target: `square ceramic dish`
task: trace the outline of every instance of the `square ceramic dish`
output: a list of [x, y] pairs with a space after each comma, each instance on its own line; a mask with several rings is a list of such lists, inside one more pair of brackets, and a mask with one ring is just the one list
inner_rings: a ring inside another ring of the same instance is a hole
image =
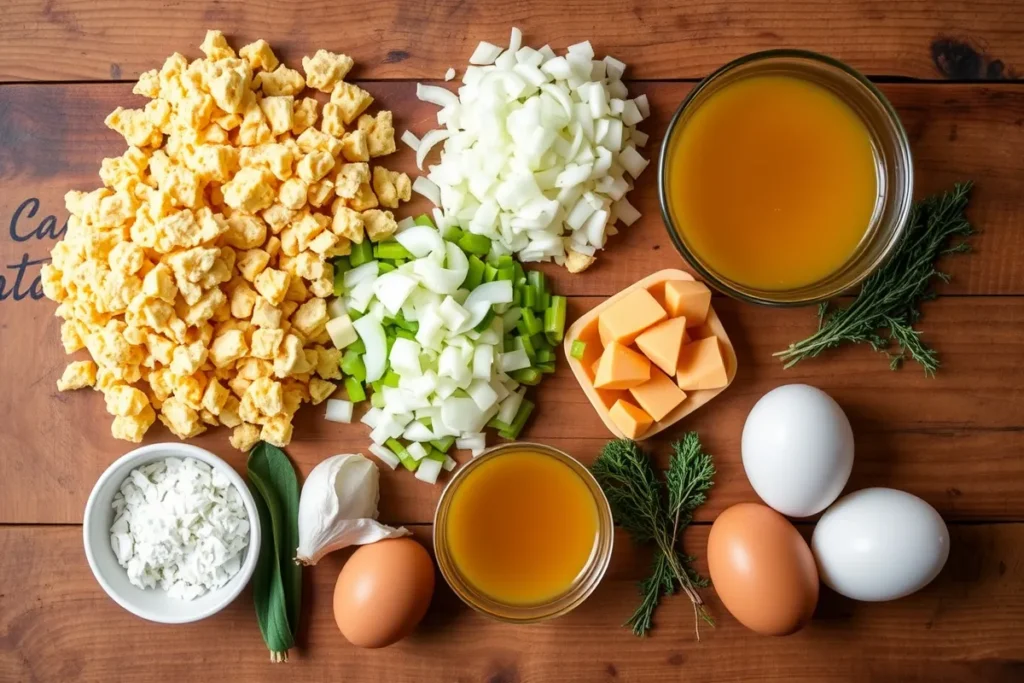
[[[665, 282], [672, 280], [695, 280], [689, 273], [674, 269], [665, 269], [644, 278], [609, 298], [579, 318], [568, 330], [564, 339], [565, 356], [573, 373], [607, 428], [618, 438], [627, 438], [608, 413], [611, 407], [619, 398], [624, 398], [635, 404], [628, 390], [607, 390], [597, 389], [593, 386], [594, 378], [592, 367], [601, 355], [603, 349], [598, 330], [598, 318], [601, 313], [631, 292], [640, 288], [646, 288], [663, 307]], [[705, 323], [701, 326], [688, 329], [692, 341], [713, 336], [718, 338], [721, 347], [728, 383], [722, 388], [686, 392], [686, 399], [660, 421], [656, 421], [638, 440], [644, 440], [664, 430], [711, 400], [731, 385], [736, 373], [737, 361], [735, 350], [713, 306], [711, 306]], [[587, 345], [581, 360], [571, 356], [571, 347], [574, 340], [581, 340]]]

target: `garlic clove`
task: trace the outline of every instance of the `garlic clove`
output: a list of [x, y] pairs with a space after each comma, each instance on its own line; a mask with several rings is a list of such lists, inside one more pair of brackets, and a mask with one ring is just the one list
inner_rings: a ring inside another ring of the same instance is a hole
[[404, 527], [397, 529], [377, 522], [379, 493], [379, 471], [373, 462], [359, 454], [340, 454], [324, 460], [311, 471], [302, 488], [300, 496], [298, 520], [299, 544], [295, 559], [302, 564], [313, 565], [326, 554], [351, 545], [364, 545], [388, 538], [395, 538], [410, 534]]

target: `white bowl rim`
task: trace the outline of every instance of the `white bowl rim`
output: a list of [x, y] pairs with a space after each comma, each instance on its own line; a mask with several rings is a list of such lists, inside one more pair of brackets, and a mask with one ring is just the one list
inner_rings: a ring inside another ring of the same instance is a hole
[[[210, 451], [193, 445], [173, 442], [162, 442], [139, 447], [119, 457], [103, 472], [94, 485], [86, 504], [82, 525], [83, 543], [87, 560], [94, 577], [109, 597], [127, 611], [139, 617], [156, 623], [173, 624], [192, 623], [206, 618], [220, 611], [235, 600], [249, 582], [255, 570], [261, 545], [261, 523], [255, 501], [246, 483], [230, 464]], [[180, 616], [172, 616], [140, 606], [125, 598], [113, 588], [101, 571], [97, 562], [89, 532], [91, 519], [103, 503], [99, 499], [99, 490], [114, 476], [114, 472], [131, 462], [153, 461], [169, 457], [192, 458], [202, 461], [221, 471], [238, 490], [249, 518], [250, 534], [246, 557], [238, 572], [222, 587], [210, 592], [223, 594], [221, 599], [209, 608]]]

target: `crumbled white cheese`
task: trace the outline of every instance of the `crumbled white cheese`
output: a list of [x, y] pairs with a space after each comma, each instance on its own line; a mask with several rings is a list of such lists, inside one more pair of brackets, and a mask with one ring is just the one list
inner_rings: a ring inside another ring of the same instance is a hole
[[240, 570], [244, 550], [248, 546], [250, 526], [241, 495], [227, 478], [204, 462], [191, 458], [167, 458], [133, 470], [121, 485], [113, 500], [115, 519], [110, 531], [112, 548], [132, 584], [142, 589], [160, 587], [173, 597], [190, 601], [226, 583]]

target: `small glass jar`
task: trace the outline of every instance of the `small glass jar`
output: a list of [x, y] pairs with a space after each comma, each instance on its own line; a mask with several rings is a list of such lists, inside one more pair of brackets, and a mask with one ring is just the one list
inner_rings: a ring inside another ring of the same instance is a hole
[[[566, 614], [583, 602], [597, 587], [609, 565], [613, 547], [614, 525], [610, 506], [600, 486], [586, 467], [564, 452], [542, 444], [521, 442], [498, 445], [487, 450], [460, 468], [443, 491], [434, 517], [433, 540], [436, 560], [443, 576], [456, 595], [470, 607], [497, 620], [513, 623], [529, 623], [547, 620]], [[593, 497], [597, 510], [597, 540], [586, 564], [568, 590], [561, 595], [545, 603], [530, 605], [504, 604], [477, 590], [461, 575], [451, 554], [447, 536], [447, 524], [450, 507], [455, 493], [471, 472], [482, 465], [509, 452], [527, 450], [551, 457], [568, 467], [582, 480]]]
[[[905, 131], [894, 109], [881, 92], [861, 74], [837, 60], [813, 52], [798, 50], [771, 50], [747, 55], [725, 65], [700, 82], [682, 102], [670, 123], [661, 148], [658, 172], [659, 197], [664, 221], [675, 247], [711, 286], [733, 297], [754, 303], [787, 306], [805, 305], [829, 299], [862, 282], [886, 261], [901, 239], [912, 208], [913, 174], [911, 153]], [[760, 75], [783, 75], [810, 81], [829, 90], [844, 101], [861, 119], [869, 131], [876, 166], [877, 198], [868, 229], [854, 252], [843, 266], [820, 281], [799, 288], [787, 290], [762, 290], [739, 283], [718, 273], [691, 247], [675, 224], [667, 194], [670, 190], [670, 155], [675, 147], [675, 138], [687, 123], [690, 117], [712, 94], [741, 79]]]

